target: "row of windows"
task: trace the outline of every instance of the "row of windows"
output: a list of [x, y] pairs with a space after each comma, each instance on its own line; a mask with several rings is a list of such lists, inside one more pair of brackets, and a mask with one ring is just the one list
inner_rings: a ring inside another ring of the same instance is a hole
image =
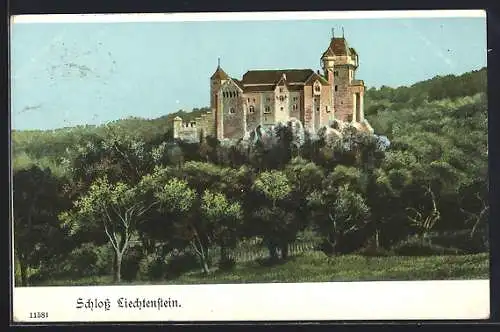
[[[271, 107], [269, 106], [265, 106], [264, 111], [264, 113], [271, 113]], [[250, 106], [249, 109], [249, 113], [255, 113], [255, 108], [254, 106]], [[292, 110], [294, 111], [298, 110], [298, 106], [297, 104], [293, 104], [292, 106]], [[230, 107], [229, 112], [230, 114], [234, 114], [235, 113], [235, 109], [234, 107]], [[329, 106], [325, 106], [326, 113], [327, 112], [329, 112], [328, 107]], [[280, 111], [284, 111], [284, 107], [280, 107]], [[317, 107], [317, 111], [318, 113], [320, 109], [321, 108]]]
[[[283, 102], [286, 98], [286, 96], [281, 96], [277, 97], [279, 100]], [[250, 99], [252, 98], [247, 98], [247, 102], [251, 103], [251, 99], [255, 104], [256, 100], [255, 98]], [[298, 101], [298, 97], [294, 97], [292, 98], [294, 102]], [[268, 102], [272, 101], [271, 100], [271, 97], [267, 97], [266, 100]]]
[[226, 91], [224, 92], [223, 93], [223, 97], [226, 98], [232, 98], [237, 97], [241, 94], [239, 92], [233, 91]]

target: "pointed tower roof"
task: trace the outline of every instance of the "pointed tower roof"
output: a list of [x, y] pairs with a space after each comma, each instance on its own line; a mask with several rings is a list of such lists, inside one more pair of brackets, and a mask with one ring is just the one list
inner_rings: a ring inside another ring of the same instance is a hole
[[220, 64], [220, 57], [218, 60], [218, 65], [216, 70], [212, 76], [211, 75], [211, 79], [224, 80], [230, 79], [229, 78], [229, 77], [221, 67]]
[[330, 44], [328, 48], [323, 54], [323, 56], [334, 56], [332, 55], [341, 56], [346, 56], [344, 55], [350, 56], [353, 50], [353, 49], [349, 48], [347, 41], [344, 37], [332, 37]]

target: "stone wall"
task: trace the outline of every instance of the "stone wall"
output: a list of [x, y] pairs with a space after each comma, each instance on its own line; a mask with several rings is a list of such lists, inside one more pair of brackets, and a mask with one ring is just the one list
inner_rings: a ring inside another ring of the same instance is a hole
[[302, 121], [305, 129], [311, 131], [314, 129], [314, 124], [313, 101], [313, 95], [312, 91], [313, 89], [312, 85], [307, 85], [305, 86], [304, 87], [304, 99], [303, 97], [304, 102], [303, 109], [304, 109]]
[[243, 103], [244, 97], [240, 95], [236, 97], [224, 98], [223, 101], [222, 111], [223, 121], [223, 138], [236, 138], [243, 137], [245, 133], [245, 125], [246, 121], [245, 116], [246, 116], [244, 107]]
[[[288, 111], [289, 115], [289, 117], [294, 118], [301, 120], [301, 116], [302, 100], [301, 92], [297, 91], [294, 91], [290, 92], [290, 99]], [[294, 110], [294, 105], [296, 105], [296, 107]]]
[[[246, 114], [247, 131], [251, 131], [255, 129], [261, 122], [262, 114], [263, 110], [261, 106], [262, 101], [262, 97], [261, 93], [248, 93], [243, 96], [246, 100], [248, 106]], [[250, 107], [253, 107], [253, 112], [250, 112]]]
[[352, 117], [353, 103], [352, 92], [350, 88], [350, 77], [349, 77], [351, 70], [346, 66], [340, 66], [335, 68], [335, 70], [338, 74], [335, 78], [334, 96], [335, 118], [343, 121], [347, 121]]

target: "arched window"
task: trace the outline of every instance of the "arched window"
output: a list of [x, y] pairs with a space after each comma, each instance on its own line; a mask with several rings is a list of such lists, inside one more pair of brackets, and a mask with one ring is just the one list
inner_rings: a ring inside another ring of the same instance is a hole
[[265, 106], [264, 113], [270, 113], [271, 111], [270, 106]]
[[250, 106], [249, 109], [249, 113], [254, 113], [255, 111], [255, 110], [254, 106]]
[[234, 114], [235, 112], [235, 108], [234, 107], [230, 107], [229, 112], [230, 114]]

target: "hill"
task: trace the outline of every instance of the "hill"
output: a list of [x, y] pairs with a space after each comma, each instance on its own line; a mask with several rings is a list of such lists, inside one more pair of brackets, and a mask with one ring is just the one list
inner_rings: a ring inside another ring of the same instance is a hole
[[[435, 101], [446, 99], [452, 102], [460, 98], [486, 93], [487, 87], [487, 68], [458, 75], [437, 76], [429, 80], [416, 83], [408, 87], [391, 88], [383, 86], [378, 89], [372, 88], [367, 90], [365, 100], [365, 114], [376, 130], [380, 134], [391, 136], [388, 122], [395, 123], [408, 120], [406, 112], [396, 112], [402, 109], [417, 109]], [[47, 166], [58, 163], [58, 158], [64, 154], [67, 148], [85, 140], [92, 136], [102, 135], [104, 131], [104, 126], [85, 125], [45, 131], [38, 130], [32, 131], [12, 131], [12, 150], [16, 168], [35, 161]], [[155, 119], [131, 118], [117, 120], [107, 124], [109, 126], [123, 129], [134, 137], [138, 137], [147, 142], [159, 142], [170, 139], [171, 135], [173, 118], [179, 116], [188, 121], [193, 120], [210, 108], [200, 108], [187, 112], [180, 110]], [[420, 120], [425, 121], [422, 115]]]

